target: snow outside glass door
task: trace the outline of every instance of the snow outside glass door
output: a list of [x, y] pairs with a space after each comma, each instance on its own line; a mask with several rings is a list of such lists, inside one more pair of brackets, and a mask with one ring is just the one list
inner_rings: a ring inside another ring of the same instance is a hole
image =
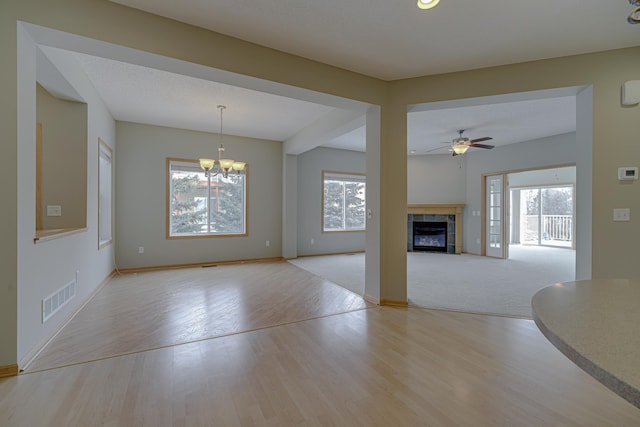
[[504, 258], [504, 245], [503, 208], [504, 204], [503, 189], [503, 175], [485, 176], [486, 202], [486, 210], [485, 215], [486, 221], [485, 252], [486, 256]]

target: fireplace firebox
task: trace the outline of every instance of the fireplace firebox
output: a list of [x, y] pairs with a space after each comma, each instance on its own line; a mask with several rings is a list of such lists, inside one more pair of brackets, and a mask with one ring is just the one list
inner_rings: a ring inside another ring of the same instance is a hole
[[416, 251], [443, 252], [447, 252], [447, 222], [413, 222], [413, 250]]

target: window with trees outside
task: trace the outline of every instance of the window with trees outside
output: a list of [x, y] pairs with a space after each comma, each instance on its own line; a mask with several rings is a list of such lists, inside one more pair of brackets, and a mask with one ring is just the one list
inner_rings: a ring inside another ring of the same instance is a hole
[[221, 175], [206, 177], [197, 160], [175, 159], [167, 159], [168, 172], [167, 201], [168, 218], [167, 225], [168, 237], [173, 238], [185, 237], [238, 236], [246, 235], [247, 225], [247, 202], [246, 198], [247, 180], [247, 168], [239, 174], [233, 172], [226, 178]]
[[365, 198], [366, 178], [364, 174], [357, 174], [323, 171], [323, 222], [322, 226], [323, 232], [361, 231], [365, 229], [366, 225], [365, 206]]

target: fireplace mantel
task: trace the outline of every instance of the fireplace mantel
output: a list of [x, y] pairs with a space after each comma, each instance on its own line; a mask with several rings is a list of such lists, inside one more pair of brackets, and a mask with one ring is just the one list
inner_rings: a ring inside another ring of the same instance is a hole
[[465, 204], [408, 204], [408, 214], [451, 214], [460, 215], [462, 214], [462, 210]]
[[455, 227], [456, 231], [455, 236], [455, 253], [459, 255], [462, 251], [462, 211], [465, 204], [408, 204], [408, 214], [423, 214], [446, 215], [455, 215]]

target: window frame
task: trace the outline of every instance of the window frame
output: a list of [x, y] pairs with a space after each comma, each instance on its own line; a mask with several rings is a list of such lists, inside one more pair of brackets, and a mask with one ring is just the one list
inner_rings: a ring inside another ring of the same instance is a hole
[[[330, 234], [333, 233], [357, 233], [366, 232], [366, 173], [332, 171], [328, 170], [323, 170], [321, 183], [322, 187], [321, 216], [321, 232]], [[337, 178], [343, 177], [346, 178], [353, 177], [353, 181], [349, 181], [348, 179], [343, 180], [343, 182], [361, 182], [365, 184], [364, 213], [364, 227], [355, 229], [325, 229], [325, 182], [328, 176], [333, 176]]]
[[[113, 198], [114, 193], [113, 190], [113, 150], [107, 143], [100, 138], [98, 138], [98, 249], [101, 249], [113, 243], [113, 205], [114, 207]], [[109, 171], [108, 181], [109, 179], [108, 196], [109, 204], [108, 209], [109, 213], [108, 224], [108, 239], [103, 239], [103, 180], [103, 170], [102, 161], [103, 157], [107, 159], [109, 167], [108, 173]]]
[[[166, 221], [166, 240], [181, 239], [221, 238], [247, 237], [249, 232], [249, 166], [247, 163], [244, 170], [240, 173], [244, 176], [244, 210], [243, 217], [244, 229], [242, 233], [216, 233], [180, 234], [171, 234], [171, 216], [172, 184], [171, 176], [172, 168], [172, 164], [177, 163], [185, 163], [194, 164], [199, 170], [200, 168], [198, 160], [182, 158], [166, 158], [166, 207], [165, 211]], [[211, 182], [209, 179], [208, 183], [210, 186]], [[205, 174], [201, 170], [200, 173]]]

